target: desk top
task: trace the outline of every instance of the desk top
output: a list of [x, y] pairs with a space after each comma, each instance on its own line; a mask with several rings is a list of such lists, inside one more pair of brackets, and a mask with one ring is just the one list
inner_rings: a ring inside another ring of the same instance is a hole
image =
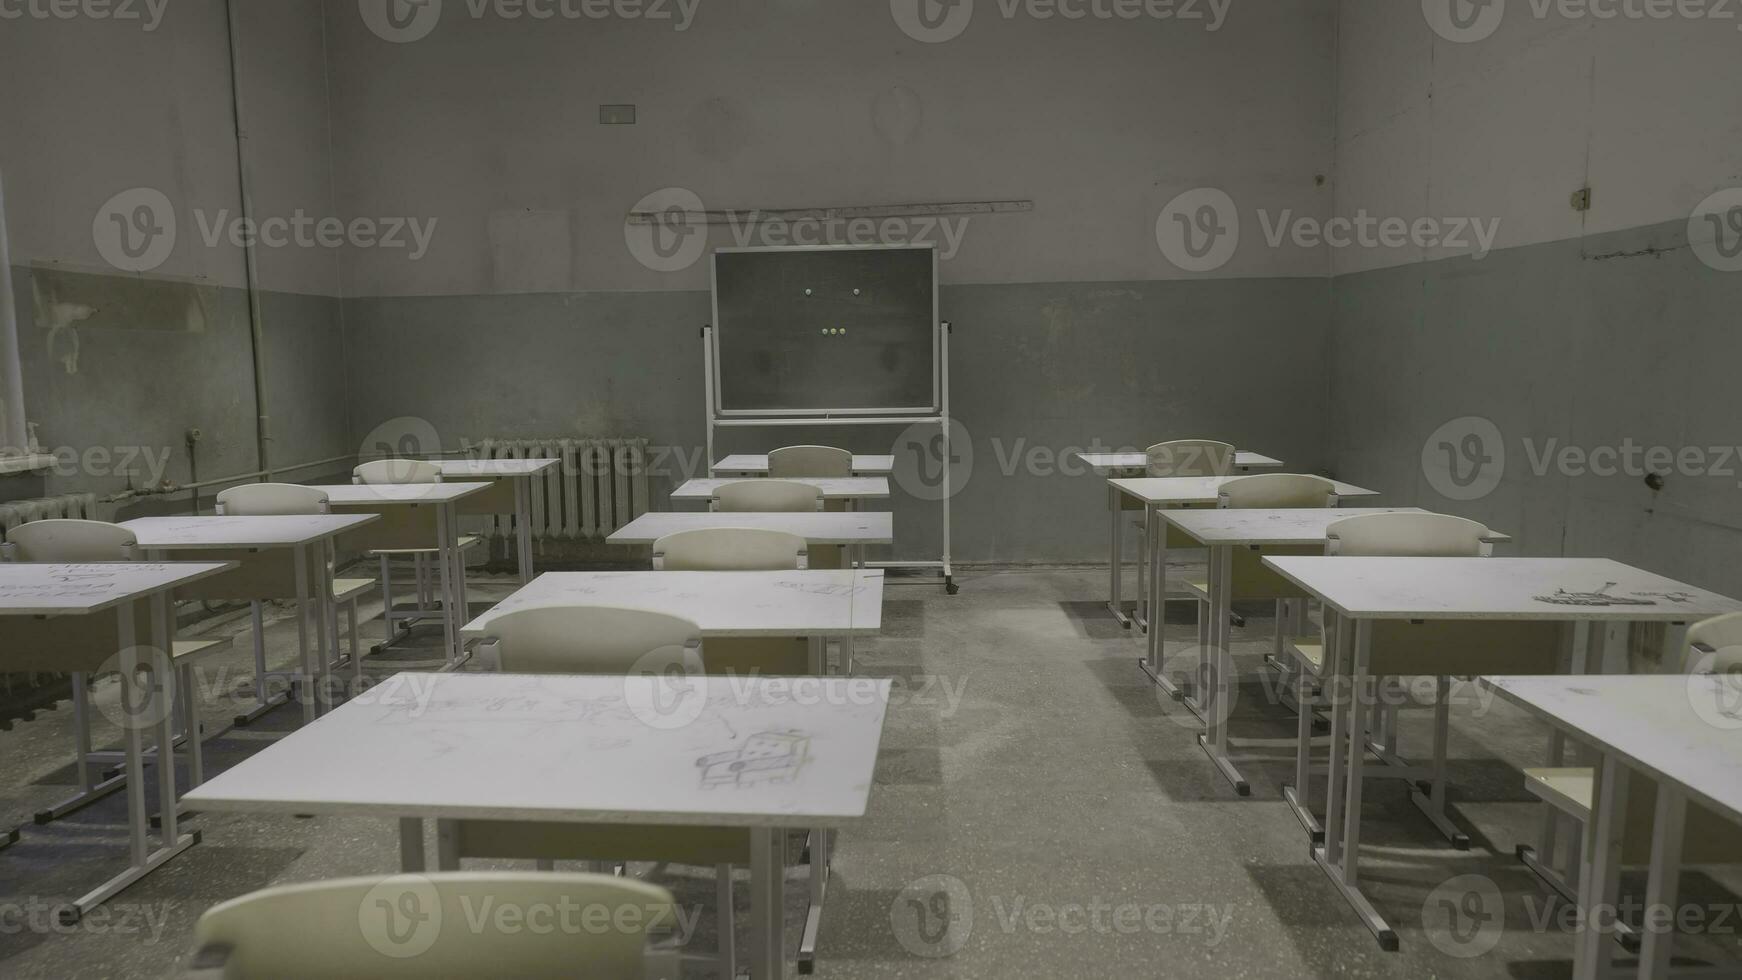
[[1480, 678], [1480, 683], [1526, 711], [1656, 779], [1676, 784], [1697, 802], [1742, 822], [1742, 679], [1734, 675], [1605, 675], [1601, 676]]
[[[728, 456], [712, 467], [713, 472], [766, 474], [769, 470], [769, 456], [765, 454], [736, 454]], [[854, 474], [875, 476], [892, 474], [894, 470], [894, 455], [853, 455], [852, 470]]]
[[485, 479], [534, 476], [560, 464], [560, 459], [531, 458], [527, 459], [502, 458], [477, 460], [467, 459], [434, 461], [445, 479], [461, 479], [466, 478]]
[[[1121, 478], [1109, 480], [1110, 484], [1129, 496], [1150, 504], [1170, 505], [1218, 503], [1221, 486], [1242, 476], [1216, 477]], [[1377, 496], [1379, 492], [1332, 480], [1339, 496], [1345, 498], [1368, 496]]]
[[427, 484], [357, 484], [325, 485], [314, 487], [327, 493], [330, 507], [394, 504], [418, 505], [449, 503], [490, 489], [491, 483], [475, 482], [444, 482]]
[[[785, 481], [809, 485], [822, 489], [825, 500], [858, 499], [881, 499], [890, 497], [889, 480], [885, 477], [855, 477], [827, 479], [804, 478]], [[672, 500], [707, 501], [714, 499], [721, 485], [743, 481], [739, 478], [691, 479], [672, 492]]]
[[[1077, 452], [1076, 457], [1091, 467], [1106, 470], [1128, 470], [1147, 471], [1148, 457], [1146, 452], [1116, 453], [1099, 453]], [[1234, 464], [1237, 469], [1280, 469], [1285, 465], [1283, 461], [1252, 452], [1236, 451]]]
[[1607, 559], [1565, 558], [1415, 558], [1409, 557], [1266, 557], [1265, 563], [1345, 616], [1359, 619], [1492, 620], [1658, 622], [1690, 622], [1742, 610], [1741, 602]]
[[90, 564], [60, 564], [0, 563], [0, 616], [24, 615], [37, 616], [89, 615], [239, 567], [236, 562], [198, 562], [176, 563], [114, 562]]
[[696, 623], [706, 637], [751, 637], [758, 636], [829, 637], [876, 634], [881, 628], [884, 573], [879, 570], [811, 570], [774, 572], [554, 572], [541, 575], [462, 628], [464, 638], [487, 637], [493, 617], [518, 608], [559, 605], [591, 605], [648, 610], [679, 616]]
[[693, 530], [721, 528], [748, 528], [778, 530], [797, 535], [812, 545], [856, 545], [893, 543], [893, 515], [888, 513], [720, 513], [666, 512], [645, 514], [608, 537], [606, 542], [614, 544], [651, 544], [668, 535]]
[[[1367, 515], [1400, 513], [1425, 514], [1429, 512], [1416, 508], [1319, 508], [1315, 509], [1238, 509], [1162, 510], [1162, 516], [1189, 536], [1207, 545], [1307, 545], [1324, 543], [1331, 526], [1343, 520]], [[1483, 540], [1495, 543], [1511, 541], [1510, 536], [1491, 531]]]
[[490, 819], [760, 827], [838, 826], [865, 815], [892, 682], [865, 678], [695, 678], [424, 673], [396, 675], [196, 788], [185, 799], [202, 810], [453, 819]]
[[135, 533], [140, 547], [151, 550], [204, 550], [234, 548], [295, 548], [330, 538], [381, 519], [377, 514], [330, 514], [299, 516], [209, 516], [141, 518], [119, 525]]

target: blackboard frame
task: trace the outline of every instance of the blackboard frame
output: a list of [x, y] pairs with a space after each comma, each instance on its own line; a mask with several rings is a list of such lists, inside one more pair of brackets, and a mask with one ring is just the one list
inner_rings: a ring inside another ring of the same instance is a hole
[[[865, 245], [767, 246], [732, 247], [716, 249], [711, 260], [711, 283], [713, 328], [709, 333], [711, 349], [711, 410], [719, 418], [830, 418], [853, 417], [919, 418], [938, 416], [944, 403], [943, 357], [938, 289], [938, 253], [934, 244], [870, 244]], [[752, 254], [802, 254], [856, 252], [926, 252], [930, 258], [930, 327], [928, 331], [931, 369], [931, 403], [927, 405], [905, 405], [868, 407], [818, 405], [811, 407], [727, 408], [725, 390], [726, 377], [722, 369], [722, 346], [728, 343], [722, 321], [720, 298], [720, 256]]]

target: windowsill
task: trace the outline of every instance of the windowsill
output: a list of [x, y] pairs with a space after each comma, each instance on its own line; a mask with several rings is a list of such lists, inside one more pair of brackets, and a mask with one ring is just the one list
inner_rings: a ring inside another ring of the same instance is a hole
[[0, 456], [0, 475], [11, 475], [45, 469], [54, 463], [55, 459], [52, 455], [36, 454], [21, 456]]

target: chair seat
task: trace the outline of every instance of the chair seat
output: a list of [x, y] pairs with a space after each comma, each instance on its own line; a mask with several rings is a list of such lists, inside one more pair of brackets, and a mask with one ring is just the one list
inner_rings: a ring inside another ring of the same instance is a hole
[[1176, 583], [1181, 587], [1183, 592], [1204, 602], [1210, 601], [1210, 586], [1208, 580], [1186, 580]]
[[172, 644], [172, 661], [178, 664], [199, 661], [231, 648], [232, 644], [230, 640], [175, 640]]
[[1288, 643], [1289, 649], [1299, 663], [1312, 674], [1317, 675], [1322, 672], [1324, 661], [1324, 645], [1322, 639], [1293, 638]]
[[333, 597], [335, 602], [344, 602], [349, 601], [373, 590], [377, 586], [374, 579], [360, 579], [340, 578], [333, 581]]
[[1526, 789], [1534, 796], [1581, 821], [1588, 820], [1596, 773], [1590, 768], [1532, 768], [1524, 770]]
[[[418, 548], [416, 549], [388, 549], [371, 551], [367, 554], [373, 556], [399, 556], [437, 553], [437, 548]], [[458, 543], [461, 550], [468, 550], [482, 542], [482, 536], [468, 535], [460, 538]]]

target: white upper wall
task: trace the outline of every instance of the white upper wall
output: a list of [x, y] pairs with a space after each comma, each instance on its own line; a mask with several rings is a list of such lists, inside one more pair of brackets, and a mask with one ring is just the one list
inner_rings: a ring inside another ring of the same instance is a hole
[[[1170, 19], [1036, 19], [1025, 0], [980, 0], [959, 36], [937, 44], [914, 39], [882, 0], [702, 0], [684, 31], [673, 20], [507, 19], [490, 0], [448, 0], [426, 24], [412, 23], [405, 43], [391, 43], [365, 23], [356, 0], [328, 0], [341, 208], [346, 214], [436, 222], [427, 253], [413, 262], [410, 249], [356, 249], [346, 258], [346, 295], [414, 295], [541, 291], [707, 289], [707, 262], [661, 272], [636, 259], [627, 242], [623, 219], [648, 193], [685, 188], [711, 209], [789, 208], [1032, 199], [1034, 213], [972, 217], [943, 273], [949, 282], [1093, 281], [1326, 275], [1322, 250], [1265, 243], [1259, 210], [1323, 215], [1331, 145], [1333, 7], [1325, 0], [1156, 0], [1148, 6]], [[1203, 186], [1225, 190], [1240, 212], [1240, 248], [1225, 262], [1201, 274], [1170, 263], [1157, 241], [1157, 218], [1177, 195]], [[599, 126], [599, 104], [637, 104], [636, 127]], [[1145, 5], [1062, 0], [1068, 10], [1146, 10]], [[717, 225], [708, 243], [735, 244], [733, 229]]]
[[[1501, 0], [1481, 6], [1460, 0], [1340, 0], [1335, 203], [1338, 216], [1416, 219], [1473, 219], [1494, 231], [1493, 248], [1534, 244], [1685, 219], [1712, 193], [1742, 184], [1742, 89], [1735, 85], [1735, 67], [1742, 52], [1742, 5], [1694, 0], [1679, 4], [1574, 0]], [[1477, 252], [1475, 235], [1464, 234], [1465, 246], [1416, 246], [1331, 248], [1335, 275]], [[1450, 19], [1431, 24], [1428, 11], [1454, 8], [1480, 14], [1466, 30]], [[1575, 212], [1569, 197], [1588, 183], [1594, 190], [1592, 211]], [[1624, 12], [1668, 9], [1667, 19], [1626, 16]], [[1683, 9], [1714, 12], [1704, 17], [1674, 16]]]
[[[42, 264], [101, 273], [133, 272], [232, 287], [246, 283], [242, 254], [224, 224], [240, 215], [240, 197], [224, 0], [153, 0], [123, 7], [138, 19], [96, 19], [82, 15], [80, 6], [7, 5], [21, 16], [0, 20], [0, 155], [8, 196], [7, 226], [14, 265]], [[321, 9], [318, 3], [238, 3], [244, 59], [242, 68], [257, 216], [333, 213]], [[259, 250], [261, 282], [268, 289], [336, 295], [339, 250], [286, 247]], [[115, 214], [134, 223], [119, 266], [112, 259], [119, 244]], [[31, 12], [61, 9], [73, 16], [36, 16]]]

